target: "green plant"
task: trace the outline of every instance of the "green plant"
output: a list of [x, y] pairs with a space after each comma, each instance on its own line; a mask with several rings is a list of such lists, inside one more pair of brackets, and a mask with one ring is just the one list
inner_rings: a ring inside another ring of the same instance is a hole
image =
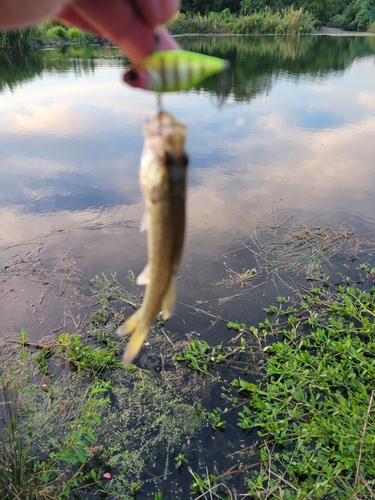
[[245, 323], [237, 324], [239, 323], [229, 322], [227, 324], [227, 328], [229, 329], [233, 329], [237, 331], [243, 331], [247, 328]]
[[36, 29], [33, 27], [28, 27], [23, 29], [3, 31], [0, 31], [0, 49], [7, 48], [20, 48], [25, 46], [29, 46], [32, 42]]
[[210, 348], [209, 344], [205, 341], [196, 340], [191, 342], [185, 349], [184, 353], [175, 357], [176, 361], [187, 361], [192, 368], [203, 373], [207, 374], [211, 367], [225, 363], [227, 359], [232, 357], [237, 353], [246, 351], [246, 342], [241, 339], [240, 343], [241, 345], [235, 348], [229, 347], [224, 347], [220, 345]]
[[32, 456], [30, 456], [30, 440], [23, 436], [20, 431], [20, 418], [18, 392], [18, 387], [12, 388], [10, 378], [5, 378], [1, 369], [0, 372], [0, 378], [2, 393], [1, 404], [4, 410], [4, 415], [5, 421], [0, 430], [0, 494], [2, 499], [7, 500], [27, 496], [34, 490], [36, 478], [30, 474], [34, 467], [34, 461]]
[[[314, 287], [311, 294], [303, 295], [304, 308], [316, 313], [313, 323], [306, 321], [311, 327], [310, 333], [302, 333], [299, 326], [292, 322], [283, 331], [284, 341], [275, 342], [266, 350], [269, 357], [266, 367], [266, 380], [255, 385], [239, 380], [231, 382], [238, 390], [250, 390], [252, 396], [250, 402], [239, 413], [239, 425], [244, 429], [256, 428], [259, 435], [265, 439], [261, 454], [264, 469], [259, 473], [254, 473], [248, 483], [251, 492], [264, 488], [265, 475], [271, 473], [270, 498], [279, 498], [279, 488], [295, 492], [297, 498], [328, 498], [330, 493], [342, 498], [356, 498], [363, 486], [375, 476], [375, 468], [370, 444], [375, 437], [375, 422], [372, 409], [374, 396], [373, 381], [375, 374], [375, 345], [373, 338], [375, 331], [375, 288], [364, 290], [354, 286], [338, 285], [336, 289]], [[269, 447], [269, 442], [275, 442], [277, 449]], [[272, 470], [266, 465], [272, 462]]]
[[175, 468], [180, 469], [185, 464], [183, 463], [188, 463], [188, 461], [185, 457], [185, 454], [182, 452], [185, 450], [186, 446], [185, 443], [182, 447], [180, 452], [174, 459], [176, 463], [175, 464]]
[[80, 412], [75, 418], [71, 419], [63, 434], [59, 437], [49, 437], [49, 447], [42, 453], [39, 449], [41, 438], [45, 441], [48, 435], [40, 435], [41, 430], [29, 422], [25, 429], [25, 416], [33, 416], [36, 411], [33, 407], [24, 407], [19, 387], [12, 387], [12, 382], [9, 377], [5, 378], [1, 370], [0, 377], [2, 392], [2, 402], [5, 412], [5, 426], [0, 429], [0, 495], [3, 500], [24, 499], [48, 499], [53, 490], [55, 498], [70, 498], [73, 492], [77, 493], [86, 488], [87, 484], [95, 484], [98, 489], [102, 489], [100, 476], [91, 463], [96, 452], [100, 447], [95, 447], [95, 428], [102, 423], [99, 414], [100, 409], [107, 405], [109, 401], [108, 396], [103, 396], [110, 388], [110, 382], [96, 382], [90, 389], [87, 398], [83, 398]]
[[40, 355], [35, 358], [35, 361], [41, 370], [44, 375], [48, 375], [49, 373], [49, 369], [47, 360], [50, 355], [51, 355], [51, 351], [47, 348], [46, 347], [42, 347]]
[[219, 500], [225, 500], [234, 498], [230, 490], [225, 482], [232, 479], [232, 472], [235, 466], [233, 466], [222, 474], [209, 474], [207, 468], [205, 476], [201, 476], [196, 472], [193, 471], [190, 467], [188, 468], [190, 473], [193, 477], [193, 481], [190, 485], [191, 494], [200, 495], [196, 498], [215, 498]]
[[[302, 9], [294, 9], [291, 5], [280, 12], [274, 12], [269, 9], [252, 11], [248, 10], [248, 14], [239, 16], [232, 14], [226, 9], [222, 13], [211, 12], [203, 16], [201, 14], [189, 15], [185, 13], [177, 13], [167, 24], [168, 29], [175, 34], [204, 33], [224, 33], [247, 34], [263, 34], [267, 33], [286, 34], [293, 34], [310, 33], [314, 31], [317, 22], [312, 14]], [[248, 271], [247, 280], [257, 274], [257, 269], [252, 269]]]
[[107, 406], [109, 402], [109, 396], [102, 396], [110, 389], [110, 382], [98, 381], [91, 387], [89, 395], [87, 399], [82, 406], [81, 411], [81, 415], [74, 420], [69, 426], [69, 430], [63, 438], [57, 439], [52, 437], [49, 439], [52, 449], [47, 460], [40, 462], [40, 474], [45, 489], [57, 481], [62, 481], [59, 494], [59, 498], [70, 498], [72, 490], [76, 490], [81, 488], [88, 482], [94, 480], [97, 485], [101, 487], [101, 479], [95, 469], [87, 470], [87, 466], [92, 459], [95, 452], [94, 444], [96, 440], [95, 431], [95, 427], [102, 423], [98, 412], [100, 408]]
[[121, 361], [117, 356], [117, 348], [93, 348], [92, 346], [84, 345], [81, 340], [81, 335], [77, 334], [62, 333], [57, 340], [57, 353], [62, 355], [80, 371], [81, 370], [89, 371], [95, 374], [107, 369], [119, 368], [121, 366]]
[[226, 423], [226, 421], [221, 419], [221, 413], [222, 413], [221, 409], [217, 407], [212, 410], [212, 412], [207, 412], [206, 417], [207, 421], [211, 424], [213, 428], [221, 429], [225, 429]]
[[66, 35], [68, 40], [74, 41], [76, 42], [85, 40], [89, 37], [86, 34], [77, 28], [73, 27], [70, 27], [67, 31], [67, 35]]
[[62, 26], [54, 26], [47, 30], [47, 34], [46, 34], [49, 40], [57, 41], [66, 40], [68, 39], [68, 33], [66, 29]]

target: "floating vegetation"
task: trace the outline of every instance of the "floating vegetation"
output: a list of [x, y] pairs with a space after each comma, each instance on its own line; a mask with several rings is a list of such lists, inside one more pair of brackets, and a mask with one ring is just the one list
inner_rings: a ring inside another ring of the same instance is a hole
[[[305, 278], [313, 273], [316, 266], [325, 266], [329, 270], [334, 271], [334, 261], [346, 261], [351, 262], [362, 256], [369, 258], [375, 253], [375, 236], [371, 234], [365, 234], [361, 231], [342, 226], [336, 227], [308, 227], [304, 224], [292, 225], [289, 221], [293, 218], [294, 213], [281, 223], [267, 223], [260, 219], [261, 225], [257, 227], [257, 234], [247, 241], [242, 243], [242, 248], [240, 247], [215, 259], [215, 261], [228, 260], [230, 254], [237, 254], [249, 250], [257, 266], [249, 269], [236, 270], [234, 265], [222, 262], [229, 276], [215, 284], [229, 287], [248, 284], [253, 288], [272, 282], [278, 291], [278, 285], [283, 284], [289, 286], [294, 292], [298, 290], [296, 279]], [[244, 291], [230, 297], [219, 298], [219, 304], [248, 292]]]
[[301, 223], [295, 227], [289, 224], [290, 216], [286, 221], [275, 225], [262, 225], [260, 228], [262, 232], [261, 236], [251, 239], [257, 251], [244, 244], [259, 260], [260, 267], [268, 272], [284, 276], [289, 275], [293, 277], [303, 274], [305, 276], [311, 274], [317, 265], [326, 265], [333, 270], [332, 261], [344, 259], [351, 261], [364, 254], [368, 255], [375, 251], [375, 244], [373, 240], [373, 235], [366, 235], [354, 229], [341, 226], [337, 228], [329, 227], [308, 227]]
[[228, 288], [232, 287], [240, 284], [241, 288], [245, 285], [250, 283], [250, 281], [258, 275], [258, 271], [256, 268], [248, 269], [244, 269], [240, 272], [235, 271], [232, 267], [224, 263], [224, 265], [228, 275], [228, 278], [222, 280], [216, 283], [217, 286], [223, 285]]

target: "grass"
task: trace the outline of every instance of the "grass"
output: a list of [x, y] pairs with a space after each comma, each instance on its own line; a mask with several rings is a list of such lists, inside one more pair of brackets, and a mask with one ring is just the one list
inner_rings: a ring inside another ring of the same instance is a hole
[[[98, 381], [90, 386], [82, 397], [81, 403], [74, 413], [68, 406], [78, 406], [73, 404], [60, 407], [61, 414], [69, 413], [69, 425], [56, 437], [51, 436], [49, 432], [43, 433], [52, 425], [58, 426], [55, 404], [53, 412], [49, 411], [50, 418], [41, 429], [35, 422], [41, 415], [36, 404], [26, 407], [22, 402], [20, 388], [12, 383], [12, 379], [1, 374], [2, 400], [5, 411], [5, 427], [0, 432], [1, 449], [0, 454], [0, 497], [5, 500], [26, 499], [72, 498], [81, 490], [102, 491], [102, 474], [99, 467], [94, 464], [96, 456], [101, 449], [96, 444], [96, 428], [101, 425], [99, 410], [108, 404], [109, 400], [106, 394], [110, 384]], [[52, 384], [42, 386], [46, 394], [43, 401], [39, 398], [38, 404], [47, 410], [43, 403], [47, 401], [47, 406], [53, 405]]]
[[18, 30], [0, 31], [0, 49], [9, 48], [20, 48], [30, 46], [35, 42], [42, 45], [52, 44], [56, 42], [70, 42], [75, 43], [92, 41], [95, 37], [89, 33], [81, 31], [78, 28], [66, 26], [56, 21], [50, 20], [46, 20], [35, 26]]
[[171, 21], [167, 23], [168, 29], [174, 34], [212, 33], [227, 34], [249, 34], [253, 35], [266, 34], [289, 34], [294, 35], [310, 33], [314, 32], [316, 23], [311, 14], [300, 9], [295, 9], [291, 7], [283, 10], [282, 13], [266, 11], [244, 16], [238, 16], [230, 13], [227, 9], [220, 13], [211, 12], [207, 15], [201, 15], [189, 16], [185, 14], [177, 13]]
[[254, 278], [259, 274], [256, 268], [248, 269], [244, 269], [240, 272], [235, 271], [235, 270], [225, 263], [224, 262], [224, 266], [227, 272], [228, 277], [218, 282], [217, 281], [217, 286], [223, 285], [227, 288], [230, 288], [236, 285], [240, 285], [242, 289], [242, 287], [250, 282]]
[[331, 271], [334, 269], [334, 262], [343, 260], [354, 261], [362, 256], [371, 255], [375, 247], [372, 239], [372, 235], [364, 233], [351, 227], [308, 227], [301, 223], [293, 224], [289, 221], [294, 217], [294, 213], [279, 224], [276, 220], [270, 224], [261, 220], [257, 230], [259, 234], [254, 236], [249, 243], [242, 243], [244, 249], [248, 250], [256, 260], [257, 268], [263, 271], [267, 281], [288, 285], [293, 290], [297, 289], [295, 282], [296, 278], [310, 277], [317, 265], [324, 266]]

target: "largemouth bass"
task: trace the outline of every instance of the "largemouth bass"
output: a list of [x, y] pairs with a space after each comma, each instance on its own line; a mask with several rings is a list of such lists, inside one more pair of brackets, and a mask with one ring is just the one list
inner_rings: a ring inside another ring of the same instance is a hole
[[124, 75], [124, 81], [134, 87], [159, 92], [169, 92], [185, 90], [198, 83], [210, 75], [221, 72], [229, 67], [229, 62], [223, 59], [193, 52], [180, 50], [170, 50], [166, 51], [157, 51], [143, 59], [126, 71]]
[[144, 299], [140, 308], [122, 325], [118, 329], [118, 335], [132, 334], [122, 360], [127, 366], [137, 355], [156, 316], [162, 309], [164, 319], [171, 315], [175, 297], [175, 277], [181, 258], [183, 247], [185, 227], [185, 198], [188, 158], [184, 148], [187, 130], [183, 124], [179, 123], [167, 112], [161, 110], [144, 128], [145, 141], [140, 164], [140, 182], [146, 206], [145, 218], [148, 240], [148, 263], [137, 279], [137, 284], [146, 286]]

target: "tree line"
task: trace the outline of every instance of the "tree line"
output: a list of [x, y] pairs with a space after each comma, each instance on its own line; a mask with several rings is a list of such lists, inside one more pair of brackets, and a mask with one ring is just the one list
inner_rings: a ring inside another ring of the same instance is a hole
[[[173, 34], [203, 33], [264, 34], [305, 34], [314, 32], [317, 27], [324, 25], [340, 28], [346, 30], [375, 32], [375, 0], [182, 0], [180, 13], [167, 25]], [[0, 49], [33, 46], [38, 46], [46, 44], [90, 41], [93, 36], [74, 28], [69, 28], [56, 21], [46, 20], [35, 26], [19, 30], [5, 31], [0, 31]]]
[[206, 15], [210, 12], [221, 12], [226, 9], [232, 14], [243, 15], [249, 15], [269, 10], [272, 12], [281, 12], [285, 9], [292, 6], [296, 9], [303, 9], [311, 13], [319, 25], [331, 25], [342, 29], [351, 30], [366, 31], [371, 24], [375, 21], [375, 0], [182, 0], [181, 5], [181, 12], [191, 15]]

